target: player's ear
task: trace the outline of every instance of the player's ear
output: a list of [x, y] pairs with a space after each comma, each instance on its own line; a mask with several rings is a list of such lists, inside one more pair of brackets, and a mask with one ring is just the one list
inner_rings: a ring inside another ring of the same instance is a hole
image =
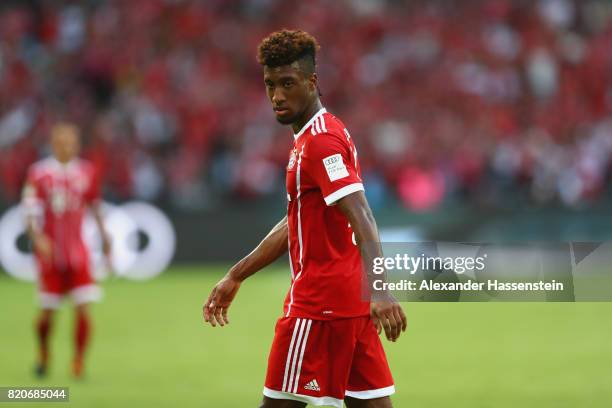
[[311, 92], [317, 92], [318, 90], [318, 78], [316, 73], [312, 73], [309, 77], [308, 79], [309, 83], [309, 88]]

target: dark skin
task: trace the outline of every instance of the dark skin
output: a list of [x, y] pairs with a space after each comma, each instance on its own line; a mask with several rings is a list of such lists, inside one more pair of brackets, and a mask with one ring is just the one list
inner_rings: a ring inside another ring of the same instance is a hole
[[[303, 69], [297, 61], [292, 64], [274, 68], [264, 67], [264, 84], [278, 122], [292, 127], [295, 134], [323, 107], [319, 98], [316, 73], [310, 73]], [[268, 234], [254, 250], [231, 268], [212, 290], [203, 307], [204, 320], [214, 327], [229, 324], [228, 309], [244, 280], [273, 262], [288, 251], [288, 240], [287, 217], [284, 217]], [[341, 199], [336, 204], [338, 208], [347, 218], [351, 225], [365, 264], [370, 266], [374, 257], [382, 256], [377, 227], [364, 193], [360, 190]], [[384, 294], [371, 301], [371, 317], [380, 335], [383, 329], [389, 341], [395, 342], [407, 326], [406, 317], [400, 305], [389, 295]], [[390, 397], [366, 400], [362, 400], [346, 397], [345, 402], [348, 408], [392, 408]], [[273, 399], [264, 396], [261, 408], [301, 408], [307, 405], [297, 401]], [[368, 273], [368, 279], [373, 279], [372, 275]]]

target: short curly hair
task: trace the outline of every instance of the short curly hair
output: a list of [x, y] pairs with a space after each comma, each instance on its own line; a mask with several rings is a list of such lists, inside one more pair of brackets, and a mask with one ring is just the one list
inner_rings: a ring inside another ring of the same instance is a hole
[[257, 57], [258, 61], [262, 66], [275, 67], [292, 64], [293, 62], [298, 61], [302, 70], [307, 74], [311, 74], [315, 72], [316, 64], [316, 56], [317, 52], [320, 47], [316, 39], [310, 34], [304, 31], [283, 29], [272, 33], [261, 42], [258, 48], [258, 53]]

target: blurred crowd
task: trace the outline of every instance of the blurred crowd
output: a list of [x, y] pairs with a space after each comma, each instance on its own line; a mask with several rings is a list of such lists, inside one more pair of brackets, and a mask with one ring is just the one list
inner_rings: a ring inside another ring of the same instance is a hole
[[271, 31], [286, 27], [303, 29], [315, 35], [321, 44], [318, 67], [323, 104], [345, 122], [357, 145], [371, 205], [381, 206], [393, 199], [412, 211], [432, 210], [449, 200], [475, 201], [499, 207], [519, 197], [538, 205], [559, 204], [579, 207], [603, 198], [612, 170], [612, 4], [606, 1], [551, 0], [433, 1], [362, 0], [290, 2], [281, 0], [139, 0], [37, 1], [1, 2], [0, 11], [0, 190], [4, 199], [17, 200], [28, 165], [45, 154], [49, 127], [57, 120], [72, 120], [83, 130], [83, 155], [93, 161], [103, 178], [105, 195], [112, 199], [142, 198], [184, 208], [212, 208], [229, 200], [248, 200], [278, 194], [284, 190], [284, 172], [292, 139], [290, 129], [277, 124], [264, 92], [261, 70], [255, 59], [257, 43]]

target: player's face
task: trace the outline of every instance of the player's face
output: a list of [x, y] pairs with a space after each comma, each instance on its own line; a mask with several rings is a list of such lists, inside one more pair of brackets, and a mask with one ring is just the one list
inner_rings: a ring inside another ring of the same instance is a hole
[[291, 124], [297, 121], [301, 118], [316, 95], [316, 73], [307, 77], [300, 68], [298, 63], [273, 68], [264, 67], [264, 81], [266, 88], [267, 95], [270, 100], [278, 122], [286, 125]]
[[80, 148], [80, 144], [78, 132], [76, 128], [72, 126], [58, 126], [53, 130], [51, 144], [53, 154], [57, 160], [63, 163], [70, 161], [78, 155]]

